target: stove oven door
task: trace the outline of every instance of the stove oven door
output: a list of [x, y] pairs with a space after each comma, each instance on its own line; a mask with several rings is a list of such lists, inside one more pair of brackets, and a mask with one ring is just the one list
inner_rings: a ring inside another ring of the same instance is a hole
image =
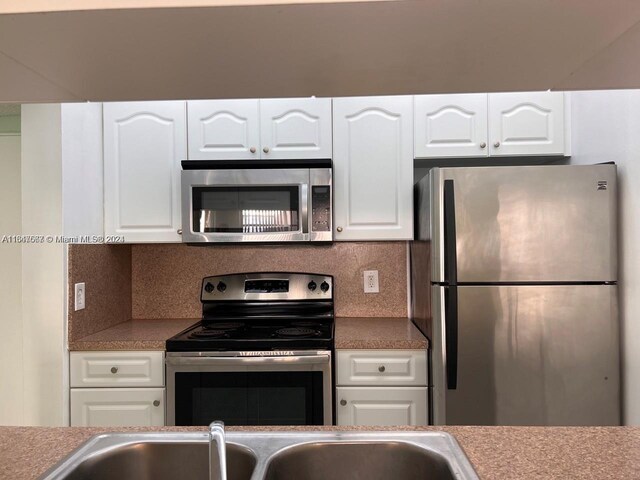
[[167, 353], [166, 362], [167, 384], [167, 425], [190, 426], [207, 425], [216, 420], [222, 420], [227, 425], [332, 425], [332, 409], [331, 351], [327, 351], [299, 352], [259, 352], [269, 356], [253, 356], [256, 352], [210, 352]]

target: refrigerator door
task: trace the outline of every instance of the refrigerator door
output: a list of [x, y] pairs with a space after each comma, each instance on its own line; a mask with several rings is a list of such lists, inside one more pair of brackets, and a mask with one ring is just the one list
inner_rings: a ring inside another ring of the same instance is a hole
[[[619, 347], [616, 285], [556, 286], [457, 286], [457, 320], [445, 315], [447, 287], [433, 286], [433, 412], [435, 424], [462, 425], [620, 425]], [[457, 326], [457, 339], [447, 339], [448, 324], [454, 322]], [[452, 361], [456, 361], [455, 388], [450, 383]], [[451, 343], [457, 347], [456, 359], [447, 349]]]
[[[614, 164], [588, 166], [547, 166], [460, 168], [435, 168], [416, 187], [417, 199], [429, 198], [429, 214], [421, 213], [417, 220], [418, 235], [431, 238], [433, 250], [432, 274], [433, 282], [483, 283], [542, 282], [615, 282], [617, 278], [616, 201], [616, 168]], [[457, 280], [448, 270], [456, 266]], [[424, 224], [429, 220], [429, 230]]]

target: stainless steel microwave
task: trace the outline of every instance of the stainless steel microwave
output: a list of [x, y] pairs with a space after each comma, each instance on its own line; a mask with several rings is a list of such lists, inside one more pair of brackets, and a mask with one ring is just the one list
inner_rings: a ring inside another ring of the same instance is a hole
[[228, 242], [329, 242], [333, 240], [332, 204], [332, 171], [331, 160], [292, 160], [272, 161], [268, 160], [182, 161], [182, 235], [184, 243]]

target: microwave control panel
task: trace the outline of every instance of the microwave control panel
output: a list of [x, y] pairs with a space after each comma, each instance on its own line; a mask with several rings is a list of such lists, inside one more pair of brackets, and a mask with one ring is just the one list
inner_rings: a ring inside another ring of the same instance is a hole
[[330, 231], [331, 227], [331, 191], [330, 186], [326, 185], [327, 186], [312, 186], [312, 231], [318, 232], [325, 231]]

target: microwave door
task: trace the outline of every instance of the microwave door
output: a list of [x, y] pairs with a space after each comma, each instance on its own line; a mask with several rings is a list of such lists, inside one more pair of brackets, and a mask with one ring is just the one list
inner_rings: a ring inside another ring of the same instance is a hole
[[308, 196], [309, 169], [292, 169], [288, 170], [192, 170], [182, 171], [183, 231], [183, 241], [189, 243], [214, 242], [271, 242], [304, 241], [309, 240], [309, 227], [308, 216], [309, 200]]

